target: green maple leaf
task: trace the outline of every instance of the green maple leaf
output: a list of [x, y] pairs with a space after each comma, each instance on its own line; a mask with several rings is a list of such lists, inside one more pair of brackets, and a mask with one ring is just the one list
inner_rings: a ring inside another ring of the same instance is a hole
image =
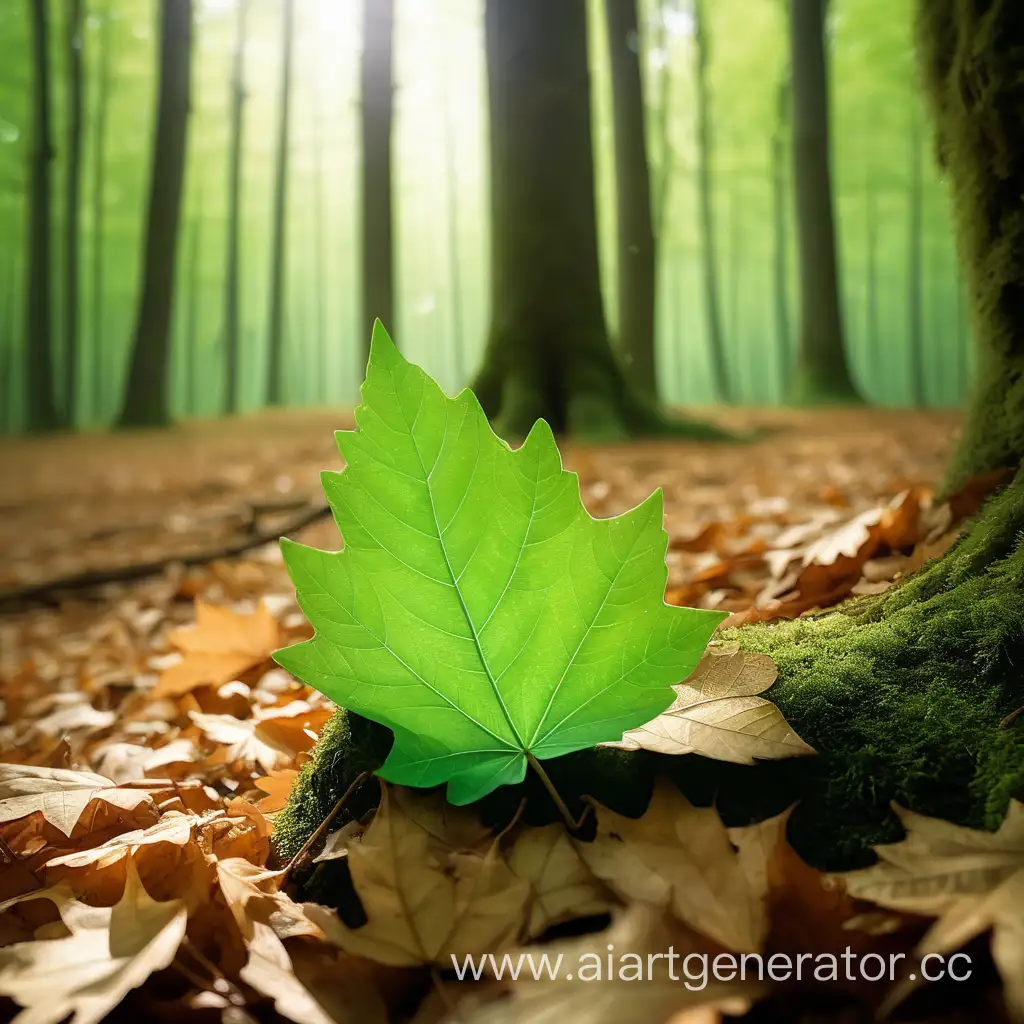
[[425, 372], [405, 360], [377, 322], [355, 430], [336, 434], [346, 469], [322, 474], [324, 489], [343, 537], [345, 550], [333, 554], [285, 540], [281, 544], [300, 604], [316, 631], [313, 639], [276, 653], [279, 664], [344, 707], [391, 728], [396, 742], [379, 774], [390, 782], [422, 788], [448, 782], [448, 799], [456, 804], [472, 803], [500, 785], [522, 781], [528, 761], [555, 757], [620, 737], [664, 711], [676, 695], [671, 687], [694, 670], [722, 613], [668, 606], [663, 600], [667, 574], [660, 490], [623, 516], [594, 520], [582, 506], [576, 474], [564, 471], [550, 427], [540, 419], [517, 451], [494, 434], [470, 389], [450, 400]]

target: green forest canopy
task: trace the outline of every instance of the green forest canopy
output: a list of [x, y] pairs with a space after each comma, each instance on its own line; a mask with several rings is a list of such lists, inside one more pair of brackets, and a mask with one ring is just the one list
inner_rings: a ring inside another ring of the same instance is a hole
[[[913, 131], [923, 116], [913, 55], [911, 0], [833, 0], [830, 20], [835, 192], [847, 347], [855, 376], [870, 401], [910, 404], [910, 188], [915, 157], [923, 161], [921, 287], [929, 404], [953, 405], [963, 397], [968, 357], [967, 331], [947, 203], [925, 131]], [[396, 226], [396, 323], [387, 325], [406, 353], [452, 391], [470, 380], [486, 335], [488, 254], [485, 66], [482, 33], [483, 0], [398, 0], [396, 7], [394, 186]], [[358, 203], [360, 7], [355, 0], [302, 0], [296, 5], [295, 60], [289, 169], [285, 398], [291, 403], [352, 403], [362, 376], [363, 330], [358, 310]], [[77, 426], [105, 426], [118, 412], [134, 316], [151, 149], [158, 6], [148, 0], [88, 0], [83, 46], [86, 81], [82, 195], [89, 196], [99, 154], [105, 167], [102, 238], [94, 237], [92, 205], [82, 203]], [[719, 296], [729, 362], [742, 403], [780, 402], [784, 380], [773, 309], [771, 139], [778, 126], [778, 89], [787, 66], [784, 0], [719, 0], [707, 5]], [[692, 18], [682, 2], [643, 0], [641, 39], [653, 180], [669, 175], [660, 222], [657, 339], [660, 394], [669, 403], [713, 402], [699, 275]], [[219, 413], [223, 394], [221, 346], [230, 68], [235, 22], [233, 0], [197, 0], [192, 110], [174, 313], [174, 408], [181, 416]], [[240, 407], [263, 403], [275, 108], [280, 54], [280, 0], [249, 0], [242, 210]], [[0, 83], [0, 374], [4, 429], [19, 430], [23, 422], [25, 233], [31, 78], [28, 4], [8, 3], [0, 7], [0, 45], [5, 73]], [[614, 174], [607, 44], [599, 0], [591, 0], [590, 37], [603, 289], [609, 322], [615, 326]], [[53, 262], [61, 265], [66, 100], [65, 4], [50, 4], [51, 67], [55, 141]], [[96, 56], [103, 34], [109, 50], [109, 109], [103, 139], [93, 130], [101, 81]], [[98, 243], [104, 266], [99, 315], [88, 282]], [[59, 328], [55, 335], [58, 396], [67, 389]], [[459, 266], [452, 268], [445, 239], [455, 212]], [[56, 326], [64, 317], [59, 273], [51, 293]], [[443, 110], [451, 112], [453, 154], [446, 155]], [[452, 299], [453, 269], [460, 280], [458, 309]], [[873, 288], [869, 248], [875, 237]]]

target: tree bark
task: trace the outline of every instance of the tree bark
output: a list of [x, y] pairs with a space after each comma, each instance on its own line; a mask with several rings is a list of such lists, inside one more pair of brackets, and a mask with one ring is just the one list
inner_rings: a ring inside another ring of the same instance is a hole
[[248, 10], [248, 0], [237, 0], [235, 36], [230, 89], [230, 126], [227, 195], [226, 257], [225, 261], [224, 294], [225, 409], [228, 414], [237, 413], [239, 406], [240, 332], [240, 237], [241, 173], [244, 132], [246, 27]]
[[120, 427], [161, 426], [170, 422], [169, 389], [170, 331], [190, 101], [190, 77], [192, 26], [192, 0], [161, 0], [160, 64], [154, 144], [143, 261], [143, 276], [125, 398], [118, 422]]
[[923, 145], [919, 113], [914, 109], [910, 114], [908, 208], [908, 257], [907, 261], [909, 342], [911, 398], [914, 406], [921, 407], [927, 404], [927, 388], [923, 330], [923, 266], [922, 257], [923, 237]]
[[67, 89], [67, 164], [66, 169], [64, 263], [65, 295], [64, 349], [66, 373], [66, 387], [65, 418], [69, 426], [74, 426], [78, 409], [79, 323], [80, 319], [79, 284], [79, 242], [83, 99], [84, 0], [69, 0], [66, 29]]
[[619, 348], [626, 369], [637, 390], [653, 399], [657, 392], [655, 365], [655, 242], [652, 223], [650, 178], [645, 133], [645, 109], [639, 55], [639, 35], [636, 0], [605, 0], [605, 6], [612, 84], [617, 217]]
[[286, 259], [287, 252], [286, 221], [288, 190], [288, 151], [290, 127], [294, 17], [294, 0], [282, 0], [282, 41], [274, 170], [271, 254], [269, 289], [270, 299], [267, 334], [267, 368], [266, 389], [267, 405], [280, 405], [284, 399], [284, 343]]
[[712, 157], [712, 136], [709, 89], [707, 82], [707, 67], [710, 57], [704, 0], [694, 0], [694, 40], [696, 95], [696, 125], [697, 141], [699, 222], [704, 295], [705, 317], [713, 382], [720, 399], [730, 403], [734, 397], [726, 356], [719, 304], [716, 260], [717, 252], [713, 207], [711, 169]]
[[27, 382], [27, 426], [30, 431], [46, 431], [59, 428], [62, 424], [54, 398], [51, 304], [51, 167], [54, 156], [51, 139], [51, 116], [47, 0], [29, 0], [33, 72], [32, 112], [33, 134], [30, 155], [28, 214], [29, 219], [26, 287]]
[[364, 33], [361, 78], [362, 97], [361, 116], [362, 156], [361, 160], [362, 232], [361, 328], [365, 344], [364, 354], [368, 356], [373, 321], [378, 318], [394, 334], [394, 278], [391, 147], [394, 88], [392, 74], [394, 22], [394, 0], [363, 0]]
[[790, 7], [790, 34], [793, 77], [793, 154], [801, 294], [799, 338], [796, 371], [792, 386], [792, 398], [799, 403], [856, 402], [861, 400], [848, 369], [841, 318], [830, 162], [829, 97], [824, 31], [827, 0], [792, 0]]
[[108, 9], [100, 15], [97, 61], [95, 114], [91, 199], [92, 217], [91, 331], [92, 335], [92, 413], [94, 420], [101, 415], [105, 404], [106, 354], [104, 343], [104, 250], [106, 143], [110, 85], [110, 28], [111, 16]]

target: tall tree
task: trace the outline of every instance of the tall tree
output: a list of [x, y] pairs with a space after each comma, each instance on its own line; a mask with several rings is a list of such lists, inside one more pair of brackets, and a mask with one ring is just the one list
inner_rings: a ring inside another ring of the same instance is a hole
[[239, 387], [240, 247], [241, 174], [244, 130], [245, 80], [245, 54], [247, 27], [248, 0], [237, 0], [234, 47], [230, 85], [230, 126], [227, 193], [226, 261], [224, 280], [224, 301], [225, 407], [229, 414], [237, 413]]
[[313, 362], [317, 376], [312, 394], [314, 401], [325, 401], [328, 395], [329, 379], [328, 375], [326, 305], [325, 287], [326, 283], [326, 223], [327, 213], [324, 190], [324, 124], [322, 99], [319, 78], [314, 83], [313, 106], [314, 134], [313, 201], [312, 205], [314, 218], [313, 229], [315, 264], [313, 298], [315, 313], [315, 358]]
[[288, 192], [288, 149], [290, 133], [290, 118], [294, 21], [294, 0], [282, 0], [282, 36], [274, 174], [270, 280], [269, 284], [270, 300], [268, 323], [266, 396], [268, 404], [275, 405], [283, 401], [284, 348], [286, 251], [286, 215]]
[[652, 397], [656, 394], [654, 326], [655, 322], [655, 242], [652, 222], [650, 178], [645, 133], [645, 109], [639, 58], [639, 35], [636, 0], [604, 0], [612, 82], [617, 223], [619, 346], [629, 376], [640, 391]]
[[786, 181], [787, 173], [787, 140], [791, 117], [791, 80], [788, 71], [780, 78], [776, 95], [776, 119], [771, 139], [772, 223], [773, 247], [773, 292], [777, 357], [783, 381], [788, 381], [791, 359], [791, 330], [789, 306], [788, 233], [788, 210]]
[[908, 313], [911, 401], [918, 407], [925, 405], [927, 400], [923, 316], [923, 166], [924, 150], [919, 112], [914, 105], [910, 112], [908, 191], [908, 235], [907, 263]]
[[718, 294], [716, 254], [717, 250], [713, 208], [711, 167], [712, 155], [712, 141], [710, 99], [707, 71], [710, 53], [704, 0], [695, 0], [693, 11], [696, 95], [697, 173], [701, 254], [706, 325], [713, 382], [720, 398], [727, 402], [734, 398], [726, 357]]
[[91, 187], [92, 228], [91, 293], [92, 373], [92, 412], [94, 418], [99, 416], [104, 407], [107, 360], [104, 342], [104, 246], [106, 157], [107, 125], [111, 82], [110, 63], [110, 35], [112, 15], [108, 8], [99, 16], [93, 137]]
[[189, 224], [186, 262], [188, 270], [187, 300], [185, 325], [185, 407], [191, 416], [197, 416], [199, 405], [199, 330], [202, 287], [202, 250], [203, 200], [201, 188], [197, 188], [195, 208]]
[[587, 40], [586, 0], [486, 0], [485, 39], [488, 69], [491, 235], [491, 322], [483, 364], [473, 386], [486, 412], [507, 436], [524, 436], [538, 417], [544, 417], [554, 429], [592, 438], [622, 437], [631, 432], [721, 433], [706, 425], [669, 423], [628, 384], [610, 346], [603, 308], [599, 277]]
[[829, 99], [825, 36], [826, 0], [791, 0], [789, 18], [793, 90], [793, 166], [799, 259], [801, 304], [797, 361], [792, 388], [793, 400], [803, 403], [860, 401], [848, 368], [840, 308], [830, 160]]
[[456, 377], [460, 385], [464, 382], [466, 369], [464, 328], [463, 324], [461, 266], [459, 254], [458, 163], [456, 150], [455, 127], [450, 89], [443, 64], [438, 72], [441, 83], [442, 95], [441, 101], [442, 143], [446, 189], [446, 205], [449, 291], [451, 308], [451, 327]]
[[394, 330], [394, 278], [391, 145], [393, 110], [393, 67], [394, 0], [363, 0], [363, 50], [361, 70], [361, 215], [361, 291], [362, 297], [361, 328], [368, 353], [373, 322], [378, 317], [389, 329]]
[[192, 32], [192, 0], [160, 0], [159, 77], [150, 184], [142, 269], [142, 282], [135, 323], [126, 391], [118, 422], [121, 427], [166, 425], [170, 420], [169, 385], [170, 332], [190, 99], [190, 75]]
[[865, 329], [867, 343], [868, 363], [872, 376], [881, 376], [881, 348], [878, 310], [878, 190], [874, 175], [869, 169], [866, 188], [865, 205], [866, 292]]
[[32, 112], [28, 212], [29, 217], [26, 292], [27, 384], [27, 429], [35, 431], [51, 430], [63, 425], [54, 398], [51, 304], [51, 166], [54, 154], [51, 139], [51, 112], [47, 0], [29, 0], [33, 73]]
[[79, 323], [80, 315], [79, 292], [79, 243], [81, 164], [83, 117], [83, 92], [84, 0], [69, 0], [66, 27], [67, 94], [67, 150], [65, 174], [65, 234], [64, 243], [65, 285], [64, 304], [64, 349], [66, 372], [65, 417], [69, 425], [74, 425], [78, 403]]

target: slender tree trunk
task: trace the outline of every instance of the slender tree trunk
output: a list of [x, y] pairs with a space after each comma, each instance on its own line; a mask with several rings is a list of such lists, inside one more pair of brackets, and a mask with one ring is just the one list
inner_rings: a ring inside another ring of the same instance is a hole
[[645, 135], [645, 111], [639, 57], [639, 35], [636, 0], [604, 0], [610, 54], [615, 142], [618, 274], [619, 347], [626, 368], [636, 388], [653, 399], [657, 390], [655, 370], [655, 244], [652, 221], [650, 180]]
[[329, 378], [327, 371], [327, 332], [325, 303], [326, 261], [326, 210], [324, 190], [324, 148], [323, 143], [324, 123], [319, 80], [315, 80], [313, 104], [314, 126], [313, 208], [315, 220], [313, 228], [315, 265], [313, 300], [315, 312], [315, 356], [313, 361], [316, 368], [317, 377], [313, 394], [316, 401], [322, 402], [327, 399]]
[[921, 136], [920, 117], [915, 107], [911, 112], [909, 142], [908, 231], [907, 269], [908, 279], [908, 312], [911, 400], [916, 407], [927, 405], [927, 395], [923, 329], [923, 264], [922, 260], [923, 230], [923, 142]]
[[248, 0], [237, 0], [235, 36], [230, 89], [230, 125], [227, 195], [226, 257], [224, 287], [225, 410], [229, 414], [237, 413], [239, 406], [240, 360], [240, 292], [241, 174], [244, 134], [245, 80], [245, 54], [247, 31]]
[[363, 50], [361, 72], [362, 103], [361, 108], [362, 155], [361, 160], [361, 243], [362, 247], [361, 284], [362, 297], [361, 326], [367, 355], [374, 319], [380, 319], [389, 330], [394, 330], [394, 276], [392, 186], [393, 53], [394, 17], [394, 0], [363, 0]]
[[705, 11], [705, 0], [694, 0], [696, 79], [696, 129], [699, 218], [706, 326], [713, 382], [720, 399], [729, 403], [734, 397], [725, 352], [725, 345], [719, 308], [716, 253], [716, 241], [713, 208], [711, 167], [712, 155], [712, 138], [710, 114], [710, 98], [707, 80], [707, 68], [710, 48], [708, 40]]
[[461, 267], [459, 255], [458, 164], [455, 139], [455, 128], [450, 95], [444, 67], [439, 69], [443, 92], [441, 104], [442, 126], [442, 143], [446, 189], [447, 239], [452, 338], [456, 376], [459, 386], [463, 383], [467, 372], [463, 321]]
[[777, 117], [771, 143], [772, 213], [773, 237], [773, 288], [777, 360], [783, 382], [788, 381], [791, 367], [791, 330], [789, 304], [788, 237], [787, 220], [786, 158], [791, 106], [791, 81], [787, 72], [779, 82], [776, 99]]
[[92, 212], [91, 322], [93, 364], [91, 368], [92, 413], [94, 419], [99, 418], [104, 408], [107, 353], [104, 338], [104, 246], [106, 145], [110, 84], [110, 11], [105, 9], [100, 16], [97, 58], [96, 89], [91, 200]]
[[66, 375], [65, 417], [68, 425], [74, 426], [78, 409], [79, 322], [80, 316], [79, 287], [79, 242], [83, 99], [84, 0], [68, 0], [67, 26], [67, 142], [64, 257], [65, 265], [65, 309], [64, 340]]
[[189, 269], [188, 292], [185, 332], [186, 360], [186, 407], [190, 416], [196, 416], [198, 412], [199, 370], [199, 332], [202, 280], [202, 245], [203, 207], [202, 192], [197, 190], [196, 205], [189, 228], [187, 263]]
[[283, 403], [285, 303], [286, 297], [286, 214], [288, 190], [288, 147], [289, 143], [294, 19], [294, 0], [282, 0], [282, 41], [278, 105], [277, 135], [275, 152], [270, 279], [269, 283], [270, 299], [268, 322], [266, 399], [269, 406]]
[[166, 425], [170, 420], [169, 392], [170, 332], [190, 99], [190, 75], [192, 28], [192, 0], [161, 0], [160, 65], [150, 189], [143, 258], [142, 282], [125, 397], [118, 423], [123, 427]]
[[51, 167], [54, 154], [51, 141], [51, 120], [47, 0], [29, 0], [33, 70], [34, 74], [32, 100], [32, 140], [30, 155], [28, 213], [29, 217], [26, 294], [27, 378], [26, 385], [28, 429], [34, 431], [53, 430], [62, 425], [54, 398], [51, 304]]
[[659, 0], [658, 9], [656, 46], [664, 55], [664, 60], [659, 69], [659, 85], [657, 105], [657, 132], [659, 155], [659, 167], [653, 195], [654, 231], [656, 244], [663, 240], [668, 214], [675, 163], [675, 154], [671, 139], [673, 80], [668, 50], [669, 36], [665, 22], [666, 0]]
[[878, 241], [877, 189], [873, 174], [869, 171], [866, 190], [865, 215], [866, 279], [866, 300], [865, 323], [869, 370], [874, 377], [881, 373], [881, 350], [878, 314], [878, 275], [877, 271]]
[[799, 339], [796, 370], [792, 391], [793, 400], [804, 403], [861, 401], [848, 370], [841, 319], [830, 161], [828, 78], [824, 35], [826, 0], [790, 0], [790, 25], [793, 78], [793, 154], [801, 294]]

